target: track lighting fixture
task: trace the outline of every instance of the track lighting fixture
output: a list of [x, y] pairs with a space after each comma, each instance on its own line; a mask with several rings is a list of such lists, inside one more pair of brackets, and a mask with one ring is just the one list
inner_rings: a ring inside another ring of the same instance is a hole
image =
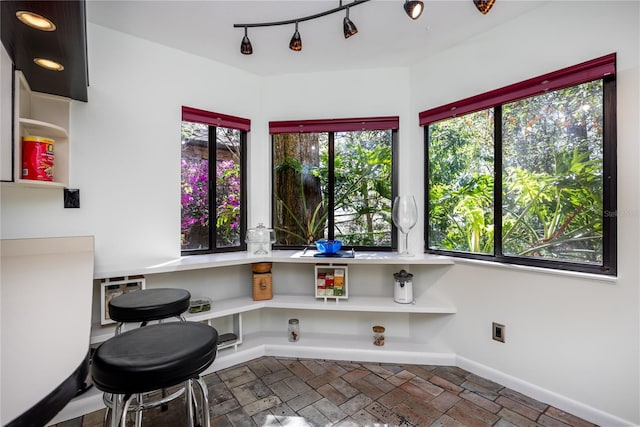
[[489, 12], [495, 1], [496, 0], [473, 0], [474, 3], [478, 9], [482, 14], [485, 14]]
[[358, 32], [357, 28], [349, 18], [349, 7], [347, 7], [346, 10], [346, 15], [343, 21], [343, 30], [345, 39], [350, 37], [350, 36], [354, 35]]
[[419, 18], [423, 11], [424, 7], [424, 3], [421, 1], [413, 1], [405, 0], [404, 9], [407, 14], [410, 18], [415, 20]]
[[315, 19], [347, 9], [347, 15], [343, 22], [343, 26], [345, 39], [357, 33], [357, 29], [348, 17], [348, 9], [370, 1], [371, 0], [355, 0], [347, 5], [342, 5], [342, 0], [338, 7], [319, 13], [295, 19], [271, 22], [259, 23], [233, 24], [234, 28], [245, 28], [245, 35], [242, 41], [241, 48], [241, 53], [246, 54], [251, 54], [252, 50], [247, 35], [247, 28], [252, 27], [263, 27], [284, 25], [293, 24], [297, 26], [289, 45], [290, 49], [297, 51], [302, 50], [302, 43], [300, 34], [297, 28], [299, 22]]
[[[247, 34], [247, 27], [263, 27], [295, 24], [295, 31], [290, 41], [289, 48], [295, 51], [300, 51], [302, 48], [302, 43], [298, 27], [298, 23], [323, 17], [346, 9], [346, 15], [343, 21], [343, 27], [344, 37], [348, 38], [358, 32], [357, 28], [349, 18], [349, 9], [371, 0], [354, 0], [347, 5], [343, 5], [341, 0], [338, 7], [315, 14], [299, 18], [280, 21], [257, 23], [234, 24], [234, 28], [244, 28], [245, 32], [241, 45], [241, 53], [247, 55], [253, 54], [253, 50]], [[424, 2], [417, 0], [405, 0], [403, 7], [408, 16], [414, 20], [418, 19], [421, 15], [424, 9]], [[496, 0], [472, 0], [480, 12], [486, 14], [493, 5]]]
[[295, 25], [295, 31], [291, 39], [289, 46], [290, 49], [294, 51], [301, 51], [302, 49], [302, 42], [299, 31], [298, 30], [298, 22], [296, 22]]
[[253, 49], [250, 41], [247, 34], [247, 27], [245, 27], [245, 33], [241, 43], [241, 53], [245, 55], [250, 55], [253, 53]]

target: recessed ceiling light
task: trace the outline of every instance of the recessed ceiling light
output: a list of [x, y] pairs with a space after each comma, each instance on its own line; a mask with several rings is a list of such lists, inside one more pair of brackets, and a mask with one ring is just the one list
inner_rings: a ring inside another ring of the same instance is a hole
[[16, 16], [19, 20], [30, 27], [44, 31], [54, 31], [56, 28], [55, 24], [50, 20], [38, 14], [32, 12], [26, 11], [17, 11]]
[[64, 66], [61, 64], [57, 62], [48, 59], [42, 58], [34, 58], [34, 62], [38, 65], [49, 70], [60, 71], [64, 70]]

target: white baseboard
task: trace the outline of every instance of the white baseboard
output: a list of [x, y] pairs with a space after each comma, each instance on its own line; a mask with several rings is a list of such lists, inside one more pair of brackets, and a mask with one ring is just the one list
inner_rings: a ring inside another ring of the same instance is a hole
[[457, 366], [474, 374], [498, 383], [525, 395], [555, 407], [561, 410], [576, 416], [600, 426], [613, 427], [630, 427], [637, 426], [637, 424], [620, 418], [567, 397], [504, 373], [495, 369], [460, 356], [457, 356], [456, 361]]
[[267, 344], [265, 347], [265, 356], [334, 360], [360, 362], [382, 363], [413, 364], [451, 366], [455, 365], [456, 355], [452, 353], [444, 353], [422, 352], [423, 353], [401, 351], [401, 350], [381, 352], [374, 347], [370, 350], [347, 348], [326, 348], [300, 345], [293, 348], [290, 346], [283, 346], [275, 344]]

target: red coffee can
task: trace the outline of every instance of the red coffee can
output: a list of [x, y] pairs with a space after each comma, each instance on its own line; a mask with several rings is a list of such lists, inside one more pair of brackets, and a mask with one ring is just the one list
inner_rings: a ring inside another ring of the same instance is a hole
[[22, 178], [25, 179], [45, 181], [53, 181], [54, 159], [54, 140], [49, 138], [36, 136], [23, 136], [22, 153]]

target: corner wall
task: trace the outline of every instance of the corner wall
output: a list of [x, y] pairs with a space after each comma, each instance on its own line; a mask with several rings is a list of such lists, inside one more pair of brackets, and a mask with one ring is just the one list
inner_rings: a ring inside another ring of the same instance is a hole
[[[482, 370], [504, 384], [514, 380], [518, 388], [569, 411], [605, 425], [640, 424], [639, 339], [639, 272], [638, 268], [640, 208], [638, 165], [639, 161], [639, 30], [640, 7], [638, 2], [551, 2], [512, 21], [411, 67], [411, 106], [413, 115], [428, 109], [611, 53], [617, 51], [618, 144], [618, 279], [611, 281], [563, 273], [542, 273], [533, 269], [517, 269], [460, 261], [432, 285], [432, 290], [447, 296], [459, 309], [445, 331], [462, 364], [472, 370]], [[493, 321], [506, 325], [506, 344], [491, 340], [491, 325]], [[413, 167], [422, 167], [417, 158]], [[424, 145], [414, 144], [414, 152]]]

